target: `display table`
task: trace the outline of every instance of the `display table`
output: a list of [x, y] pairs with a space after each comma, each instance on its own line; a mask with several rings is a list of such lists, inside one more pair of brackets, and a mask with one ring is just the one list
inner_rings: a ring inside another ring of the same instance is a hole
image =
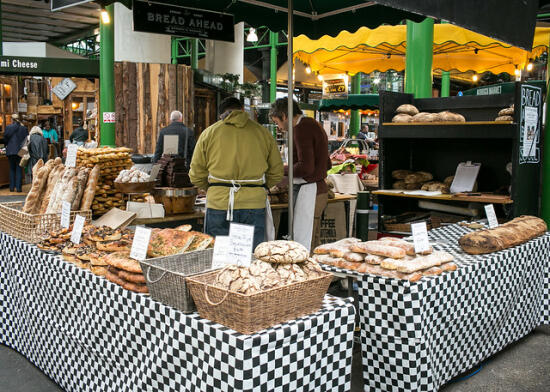
[[437, 391], [440, 386], [526, 335], [540, 324], [550, 324], [550, 233], [520, 246], [492, 254], [474, 256], [466, 254], [459, 248], [457, 241], [460, 236], [472, 230], [456, 225], [429, 231], [430, 239], [436, 242], [434, 248], [448, 251], [454, 255], [459, 270], [433, 277], [425, 277], [416, 283], [351, 272], [327, 266], [325, 269], [357, 277], [365, 391]]
[[67, 391], [279, 391], [349, 391], [351, 387], [351, 369], [355, 311], [351, 302], [327, 296], [320, 312], [269, 329], [253, 335], [242, 335], [225, 327], [200, 318], [197, 314], [186, 315], [172, 308], [152, 300], [148, 296], [132, 293], [104, 279], [64, 261], [57, 256], [49, 255], [33, 246], [0, 232], [0, 342], [17, 350]]

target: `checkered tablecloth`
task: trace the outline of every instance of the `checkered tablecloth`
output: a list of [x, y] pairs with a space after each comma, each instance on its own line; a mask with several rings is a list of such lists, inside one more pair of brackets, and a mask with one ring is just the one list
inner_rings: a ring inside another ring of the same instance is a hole
[[[435, 248], [448, 251], [454, 255], [459, 270], [433, 277], [426, 277], [414, 283], [353, 272], [349, 274], [358, 278], [359, 313], [361, 322], [361, 337], [365, 391], [437, 391], [440, 386], [527, 334], [540, 324], [550, 324], [550, 233], [522, 245], [492, 254], [475, 256], [464, 253], [457, 244], [458, 237], [472, 230], [456, 225], [430, 231], [429, 236]], [[328, 270], [342, 273], [347, 271], [326, 266]]]
[[351, 387], [351, 367], [355, 312], [352, 302], [327, 296], [320, 312], [250, 335], [244, 335], [199, 317], [195, 314], [187, 315], [153, 300], [145, 295], [135, 294], [60, 259], [42, 252], [35, 247], [0, 232], [0, 342], [17, 350], [67, 391], [277, 391], [349, 391]]

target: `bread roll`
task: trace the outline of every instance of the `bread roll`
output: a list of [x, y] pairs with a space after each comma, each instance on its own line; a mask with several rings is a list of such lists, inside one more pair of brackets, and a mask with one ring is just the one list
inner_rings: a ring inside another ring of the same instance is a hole
[[96, 164], [89, 174], [88, 179], [84, 193], [81, 201], [80, 210], [89, 210], [93, 202], [95, 195], [95, 191], [98, 184], [99, 178], [101, 171], [101, 167]]
[[396, 113], [401, 114], [406, 114], [412, 116], [413, 116], [419, 113], [419, 111], [414, 105], [408, 104], [402, 104], [396, 109]]
[[412, 116], [407, 114], [401, 113], [396, 115], [392, 118], [392, 122], [395, 123], [408, 123], [412, 121]]

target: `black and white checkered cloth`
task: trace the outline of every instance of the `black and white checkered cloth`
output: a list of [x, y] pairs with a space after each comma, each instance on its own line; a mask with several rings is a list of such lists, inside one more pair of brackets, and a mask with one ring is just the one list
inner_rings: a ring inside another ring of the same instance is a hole
[[457, 242], [459, 237], [472, 230], [456, 225], [430, 231], [429, 236], [436, 249], [446, 250], [454, 255], [458, 270], [432, 277], [425, 277], [415, 283], [353, 272], [331, 267], [323, 267], [329, 270], [358, 277], [359, 314], [361, 322], [361, 337], [365, 391], [436, 391], [442, 385], [527, 334], [539, 324], [550, 324], [550, 233], [519, 246], [487, 255], [468, 255], [461, 250]]
[[147, 296], [133, 293], [62, 260], [58, 257], [46, 254], [35, 247], [0, 232], [0, 342], [17, 350], [67, 391], [273, 391], [348, 391], [351, 387], [351, 368], [355, 310], [352, 302], [327, 296], [320, 312], [250, 335], [244, 335], [201, 318], [196, 314], [187, 315], [153, 300]]

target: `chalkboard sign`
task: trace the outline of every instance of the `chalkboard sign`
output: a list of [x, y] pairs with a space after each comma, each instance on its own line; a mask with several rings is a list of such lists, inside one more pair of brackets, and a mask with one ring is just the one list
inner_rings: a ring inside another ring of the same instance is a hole
[[541, 127], [542, 95], [542, 89], [526, 84], [521, 84], [521, 104], [519, 112], [519, 125], [520, 129], [519, 150], [519, 164], [531, 164], [540, 162], [541, 154], [539, 143], [540, 143]]

